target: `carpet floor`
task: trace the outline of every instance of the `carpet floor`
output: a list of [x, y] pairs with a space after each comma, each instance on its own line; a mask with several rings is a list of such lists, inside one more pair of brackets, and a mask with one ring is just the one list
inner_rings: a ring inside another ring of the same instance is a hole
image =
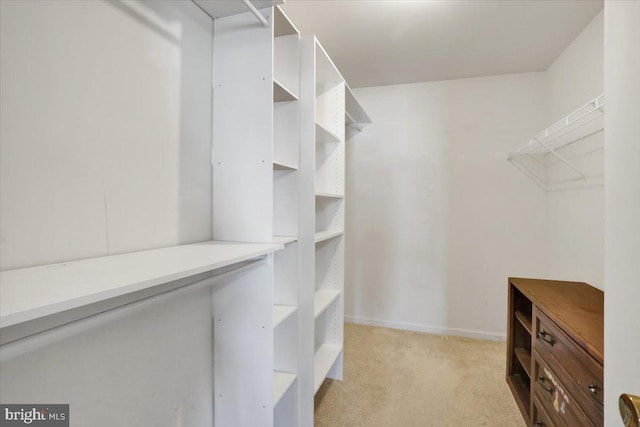
[[319, 427], [424, 427], [466, 426], [524, 427], [525, 423], [505, 381], [506, 343], [435, 335], [345, 323], [344, 368], [344, 381], [327, 380], [317, 393], [315, 401], [315, 425]]

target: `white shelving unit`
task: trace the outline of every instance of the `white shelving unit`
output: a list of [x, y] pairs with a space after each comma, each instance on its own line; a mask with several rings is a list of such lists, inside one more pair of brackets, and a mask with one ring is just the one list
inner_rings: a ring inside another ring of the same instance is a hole
[[273, 403], [272, 401], [274, 407], [279, 403], [285, 394], [291, 387], [294, 383], [296, 379], [296, 375], [290, 373], [275, 371], [273, 381]]
[[329, 230], [325, 231], [316, 232], [314, 242], [318, 243], [331, 239], [342, 236], [344, 232], [340, 230], [338, 231], [327, 231]]
[[[298, 407], [300, 399], [299, 374], [300, 297], [299, 214], [300, 193], [299, 184], [299, 140], [300, 36], [295, 27], [278, 7], [267, 7], [256, 12], [268, 22], [266, 26], [258, 25], [252, 12], [217, 19], [214, 26], [214, 140], [213, 155], [214, 177], [214, 233], [236, 241], [271, 242], [284, 245], [284, 249], [273, 255], [271, 277], [261, 291], [266, 294], [262, 304], [269, 309], [269, 321], [249, 335], [268, 337], [262, 349], [251, 354], [249, 364], [259, 366], [261, 370], [248, 387], [242, 400], [232, 401], [216, 392], [216, 425], [300, 426]], [[246, 116], [252, 117], [251, 125], [247, 127]]]
[[315, 292], [314, 303], [314, 318], [318, 318], [340, 295], [340, 291], [330, 290], [320, 290]]
[[[215, 19], [243, 13], [250, 11], [246, 3], [242, 0], [227, 0], [223, 1], [217, 0], [193, 0], [198, 6], [210, 16]], [[258, 9], [264, 9], [284, 3], [284, 0], [250, 0], [253, 6]], [[257, 22], [255, 17], [253, 22]]]
[[211, 276], [202, 274], [215, 272], [219, 275], [231, 267], [256, 262], [272, 252], [283, 248], [283, 244], [250, 244], [212, 241], [208, 242], [143, 251], [0, 272], [0, 327], [2, 331], [2, 344], [63, 324], [71, 322], [182, 287], [192, 285], [194, 277], [198, 277], [199, 281]]
[[341, 357], [342, 355], [342, 345], [322, 344], [316, 351], [314, 357], [314, 394], [317, 392], [324, 381], [329, 375], [332, 368]]
[[301, 126], [302, 134], [301, 157], [302, 191], [306, 196], [301, 212], [303, 220], [300, 239], [312, 243], [312, 249], [303, 252], [303, 277], [308, 279], [302, 285], [309, 294], [309, 300], [313, 302], [309, 317], [313, 324], [313, 333], [303, 343], [313, 367], [312, 389], [315, 395], [325, 378], [342, 379], [343, 361], [342, 355], [344, 314], [344, 237], [345, 170], [345, 81], [322, 47], [313, 36], [302, 38], [302, 79], [300, 100], [302, 105]]
[[[326, 378], [342, 379], [343, 355], [345, 224], [345, 121], [359, 127], [370, 121], [325, 51], [313, 36], [303, 38], [277, 5], [282, 0], [192, 0], [213, 19], [213, 122], [212, 149], [213, 183], [213, 241], [4, 272], [0, 273], [1, 343], [13, 345], [14, 341], [108, 311], [147, 299], [165, 304], [174, 290], [203, 291], [194, 298], [208, 310], [193, 321], [200, 334], [192, 334], [193, 329], [174, 329], [175, 335], [182, 338], [182, 330], [189, 330], [190, 344], [201, 344], [200, 348], [181, 347], [206, 367], [213, 362], [213, 413], [215, 426], [312, 427], [314, 420], [314, 395]], [[211, 387], [210, 375], [196, 363], [193, 374], [204, 379], [202, 386]]]
[[[527, 143], [508, 154], [508, 160], [546, 191], [571, 187], [602, 183], [602, 176], [594, 176], [585, 169], [590, 165], [581, 156], [603, 148], [602, 144], [591, 137], [601, 132], [604, 128], [604, 93], [531, 138]], [[558, 171], [555, 165], [564, 165], [565, 172]], [[584, 142], [579, 148], [577, 142]]]

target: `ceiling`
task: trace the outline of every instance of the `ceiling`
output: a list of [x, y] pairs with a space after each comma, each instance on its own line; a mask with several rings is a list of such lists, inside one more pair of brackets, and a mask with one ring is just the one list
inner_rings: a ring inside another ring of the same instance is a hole
[[315, 34], [351, 86], [362, 87], [442, 80], [545, 70], [603, 7], [603, 0], [441, 0], [437, 1], [417, 0], [287, 0], [282, 8], [303, 34]]

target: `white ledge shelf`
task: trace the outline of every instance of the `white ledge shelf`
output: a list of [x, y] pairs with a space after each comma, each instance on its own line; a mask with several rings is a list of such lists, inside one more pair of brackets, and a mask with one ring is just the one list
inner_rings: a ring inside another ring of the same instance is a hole
[[316, 352], [314, 356], [314, 394], [316, 393], [326, 378], [329, 372], [342, 351], [342, 347], [339, 345], [327, 344], [323, 344]]
[[[603, 130], [604, 126], [604, 93], [536, 135], [526, 144], [507, 154], [508, 160], [529, 177], [538, 185], [546, 191], [553, 190], [558, 184], [560, 189], [563, 184], [571, 184], [573, 180], [587, 185], [591, 180], [566, 154], [559, 151], [564, 147], [582, 140]], [[540, 155], [554, 155], [560, 162], [572, 170], [576, 179], [566, 179], [559, 183], [549, 182], [538, 169], [544, 170], [546, 166]], [[531, 160], [536, 161], [540, 166], [531, 166]]]
[[119, 306], [138, 300], [134, 294], [144, 291], [146, 298], [167, 290], [162, 285], [182, 279], [252, 260], [283, 248], [283, 244], [253, 244], [213, 241], [131, 253], [0, 272], [0, 329], [117, 298]]
[[278, 102], [297, 101], [298, 97], [291, 91], [281, 84], [278, 80], [274, 79], [273, 82], [273, 92], [274, 102]]
[[340, 295], [340, 291], [328, 290], [320, 290], [315, 292], [314, 299], [314, 318], [317, 319], [333, 302], [337, 300]]
[[341, 143], [341, 138], [336, 134], [317, 122], [316, 121], [315, 129], [316, 143]]
[[274, 37], [278, 37], [290, 35], [297, 35], [299, 38], [299, 32], [296, 28], [291, 21], [281, 9], [278, 5], [274, 9]]
[[361, 131], [365, 125], [372, 123], [370, 118], [355, 97], [351, 89], [348, 85], [345, 85], [345, 124], [354, 126], [357, 130]]
[[297, 166], [288, 165], [283, 163], [274, 161], [273, 164], [273, 169], [275, 170], [294, 171], [298, 170]]
[[274, 244], [278, 244], [285, 245], [296, 242], [299, 239], [295, 236], [274, 236], [273, 241]]
[[273, 376], [273, 406], [275, 407], [280, 401], [284, 395], [289, 389], [293, 384], [296, 379], [296, 375], [292, 373], [278, 371], [274, 371]]
[[275, 328], [297, 311], [297, 306], [279, 305], [273, 305], [273, 327]]
[[345, 233], [342, 231], [321, 231], [315, 233], [315, 243], [317, 243], [334, 238], [338, 237], [343, 235]]
[[604, 94], [603, 94], [571, 113], [561, 120], [553, 124], [529, 140], [529, 142], [512, 153], [512, 155], [523, 154], [545, 154], [560, 149], [565, 146], [585, 138], [604, 129]]
[[318, 192], [314, 195], [317, 197], [330, 198], [340, 199], [344, 199], [344, 195], [342, 194], [333, 193], [323, 192]]

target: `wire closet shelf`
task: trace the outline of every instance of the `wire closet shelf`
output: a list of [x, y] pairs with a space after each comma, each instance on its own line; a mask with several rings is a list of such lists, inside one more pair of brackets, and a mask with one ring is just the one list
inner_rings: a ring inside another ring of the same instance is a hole
[[524, 156], [541, 155], [549, 154], [555, 157], [573, 171], [578, 180], [586, 182], [589, 178], [572, 160], [560, 152], [562, 148], [600, 132], [604, 129], [604, 107], [605, 103], [604, 94], [602, 94], [539, 133], [533, 137], [525, 144], [513, 151], [508, 153], [508, 160], [516, 165], [520, 170], [533, 179], [545, 190], [550, 190], [554, 185], [541, 179], [521, 163], [518, 159]]

